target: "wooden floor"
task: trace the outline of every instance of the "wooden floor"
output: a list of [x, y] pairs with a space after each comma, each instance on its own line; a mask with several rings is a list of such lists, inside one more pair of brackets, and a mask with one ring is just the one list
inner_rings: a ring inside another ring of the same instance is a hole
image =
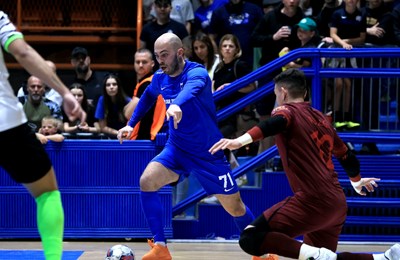
[[[252, 258], [241, 250], [236, 241], [218, 241], [212, 240], [210, 241], [193, 242], [191, 241], [172, 241], [167, 244], [174, 260], [182, 260], [186, 259], [195, 260], [212, 260], [216, 259], [225, 260], [249, 260]], [[141, 242], [116, 241], [111, 242], [81, 242], [68, 242], [64, 242], [64, 250], [79, 250], [84, 251], [83, 255], [78, 260], [103, 260], [107, 249], [116, 244], [125, 244], [134, 250], [136, 260], [141, 259], [143, 255], [147, 252], [149, 248], [146, 242]], [[356, 252], [383, 252], [389, 248], [392, 244], [364, 243], [341, 243], [339, 246], [338, 251]], [[0, 249], [33, 250], [37, 249], [40, 250], [41, 246], [40, 242], [36, 242], [14, 241], [15, 242], [0, 241]], [[282, 260], [290, 260], [287, 258], [279, 258]]]

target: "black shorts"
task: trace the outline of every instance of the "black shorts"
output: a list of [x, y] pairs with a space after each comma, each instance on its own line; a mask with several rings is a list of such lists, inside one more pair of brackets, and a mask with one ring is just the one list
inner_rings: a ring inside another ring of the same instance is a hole
[[43, 146], [36, 137], [36, 135], [26, 123], [19, 126], [0, 133], [0, 140], [2, 152], [2, 156], [0, 156], [0, 165], [8, 172], [12, 179], [19, 183], [31, 183], [36, 181], [43, 177], [50, 170], [52, 166], [51, 162]]

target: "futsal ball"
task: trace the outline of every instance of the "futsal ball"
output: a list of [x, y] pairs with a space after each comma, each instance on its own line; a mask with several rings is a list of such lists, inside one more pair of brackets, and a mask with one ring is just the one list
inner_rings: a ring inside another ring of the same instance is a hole
[[108, 250], [106, 255], [105, 260], [133, 260], [135, 259], [133, 250], [128, 247], [124, 245], [118, 244], [120, 245], [115, 245]]

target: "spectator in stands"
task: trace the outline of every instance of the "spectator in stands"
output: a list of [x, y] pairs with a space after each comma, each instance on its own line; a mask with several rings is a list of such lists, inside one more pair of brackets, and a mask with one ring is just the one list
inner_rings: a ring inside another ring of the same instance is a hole
[[[154, 63], [153, 54], [147, 49], [138, 49], [134, 56], [134, 65], [137, 81], [132, 99], [125, 108], [124, 113], [127, 120], [130, 119], [142, 95], [153, 78], [153, 71]], [[155, 104], [148, 110], [146, 114], [135, 127], [130, 140], [155, 140], [157, 134], [163, 127], [165, 119], [166, 107], [163, 99], [161, 95], [159, 95]]]
[[[62, 97], [53, 89], [47, 86], [45, 88], [45, 94], [44, 94], [46, 98], [56, 103], [61, 107], [62, 103]], [[17, 97], [19, 98], [24, 96], [28, 94], [26, 81], [25, 81], [19, 90], [18, 89]], [[46, 60], [46, 62], [54, 72], [56, 72], [56, 68], [55, 64], [51, 61], [50, 60]]]
[[[144, 48], [149, 49], [151, 53], [154, 53], [154, 44], [157, 38], [164, 33], [171, 32], [177, 35], [180, 39], [184, 39], [188, 34], [186, 28], [183, 24], [169, 18], [172, 8], [171, 0], [155, 0], [154, 4], [156, 15], [156, 20], [146, 24], [143, 28], [140, 34], [140, 48]], [[159, 66], [157, 62], [155, 62], [154, 70], [157, 70]]]
[[[352, 49], [354, 45], [361, 45], [365, 43], [366, 33], [366, 21], [365, 17], [357, 7], [358, 0], [344, 0], [345, 5], [334, 12], [332, 16], [330, 32], [331, 37], [336, 45], [348, 50]], [[335, 81], [334, 104], [334, 124], [337, 129], [345, 127], [350, 129], [361, 126], [358, 122], [353, 122], [353, 116], [350, 111], [351, 95], [351, 89], [352, 83], [350, 78], [336, 78]], [[349, 59], [332, 59], [333, 63], [330, 67], [351, 67], [356, 68], [357, 64], [355, 58]]]
[[74, 79], [73, 83], [78, 83], [82, 84], [85, 88], [85, 92], [86, 92], [89, 104], [90, 104], [96, 107], [99, 98], [103, 93], [101, 84], [105, 74], [97, 71], [92, 70], [90, 66], [91, 64], [91, 58], [88, 53], [87, 49], [80, 47], [75, 47], [71, 54], [71, 63], [74, 69], [76, 74], [76, 78]]
[[[293, 29], [297, 32], [297, 36], [301, 42], [301, 48], [314, 48], [318, 47], [321, 42], [321, 39], [318, 34], [317, 30], [317, 26], [315, 22], [312, 18], [306, 17], [301, 20], [297, 25], [295, 25]], [[311, 58], [300, 58], [287, 64], [284, 68], [286, 69], [290, 68], [294, 68], [311, 67]], [[286, 47], [281, 51], [286, 53], [291, 50]]]
[[52, 115], [55, 118], [63, 120], [61, 108], [54, 102], [44, 97], [45, 89], [45, 84], [38, 78], [34, 76], [30, 76], [27, 81], [27, 87], [28, 95], [19, 98], [19, 100], [23, 105], [23, 109], [28, 119], [28, 121], [34, 129], [36, 133], [41, 126], [41, 122], [43, 117]]
[[393, 27], [395, 42], [399, 47], [400, 45], [400, 4], [396, 6], [393, 9], [391, 14], [392, 14]]
[[126, 107], [131, 100], [126, 94], [125, 94], [119, 79], [116, 75], [110, 74], [104, 78], [103, 85], [103, 90], [104, 94], [100, 97], [96, 108], [95, 117], [99, 122], [100, 128], [102, 133], [106, 134], [110, 138], [115, 139], [118, 133], [118, 129], [120, 129], [126, 125], [127, 121], [124, 114]]
[[[264, 16], [251, 33], [251, 38], [254, 46], [263, 48], [259, 63], [261, 67], [279, 57], [279, 53], [284, 47], [288, 47], [290, 49], [295, 49], [301, 46], [301, 44], [294, 30], [291, 30], [304, 16], [299, 4], [299, 0], [282, 0], [282, 3], [277, 6], [274, 10], [267, 13]], [[270, 117], [271, 112], [275, 104], [275, 96], [272, 92], [264, 98], [258, 103], [256, 108], [261, 120], [265, 120]], [[278, 69], [259, 80], [259, 87], [261, 87], [272, 80], [274, 76], [280, 73], [282, 69]], [[260, 143], [260, 152], [274, 145], [273, 138], [267, 138]]]
[[253, 61], [253, 47], [251, 43], [250, 37], [253, 29], [258, 23], [262, 19], [263, 13], [262, 9], [257, 5], [241, 0], [230, 0], [228, 3], [217, 9], [213, 12], [210, 25], [210, 33], [209, 35], [214, 42], [214, 47], [220, 42], [222, 37], [227, 34], [233, 34], [238, 38], [242, 49], [242, 55], [241, 59], [247, 63], [252, 69]]
[[282, 0], [263, 0], [263, 10], [264, 14], [266, 14], [276, 8], [277, 8], [278, 5], [282, 3]]
[[64, 141], [64, 136], [61, 134], [62, 130], [62, 122], [59, 120], [51, 116], [47, 116], [43, 118], [41, 123], [41, 127], [36, 135], [39, 140], [42, 144], [46, 144], [49, 140], [55, 142], [60, 142]]
[[339, 0], [325, 0], [325, 2], [323, 6], [321, 11], [319, 13], [316, 18], [317, 28], [320, 35], [323, 39], [326, 42], [332, 44], [333, 42], [332, 38], [330, 36], [330, 26], [332, 18], [332, 14], [339, 8], [340, 8]]
[[361, 10], [365, 13], [367, 26], [367, 31], [365, 43], [367, 44], [371, 44], [375, 46], [382, 46], [387, 45], [394, 44], [393, 27], [393, 23], [391, 14], [389, 9], [385, 5], [383, 0], [369, 0], [367, 6]]
[[[220, 91], [227, 87], [236, 80], [250, 73], [251, 71], [249, 64], [241, 59], [242, 49], [238, 38], [232, 34], [227, 34], [222, 37], [219, 46], [219, 53], [221, 60], [214, 73], [213, 82], [213, 89]], [[252, 83], [240, 89], [217, 103], [217, 109], [221, 109], [233, 103], [255, 89], [255, 83]], [[238, 130], [238, 114], [235, 114], [222, 121], [219, 124], [220, 130], [223, 136], [228, 138], [235, 135]], [[243, 110], [241, 113], [247, 116], [251, 115], [253, 111], [249, 111]]]
[[218, 9], [219, 8], [229, 2], [229, 0], [200, 0], [200, 2], [201, 6], [200, 6], [195, 10], [194, 15], [195, 16], [193, 28], [193, 34], [195, 34], [199, 31], [201, 31], [206, 34], [210, 34], [210, 28], [211, 18], [214, 10]]
[[[202, 32], [198, 32], [194, 37], [192, 44], [192, 51], [193, 55], [191, 60], [199, 63], [205, 66], [212, 81], [214, 76], [214, 72], [217, 66], [220, 62], [219, 54], [215, 54], [213, 45], [212, 41], [208, 35]], [[214, 89], [211, 90], [214, 92]]]
[[73, 83], [70, 87], [70, 91], [79, 103], [84, 111], [87, 113], [86, 122], [82, 122], [78, 120], [70, 121], [68, 117], [64, 116], [63, 131], [66, 133], [91, 133], [95, 134], [100, 133], [100, 126], [97, 120], [94, 116], [95, 109], [88, 101], [84, 86], [79, 83]]
[[[171, 3], [172, 8], [170, 14], [170, 19], [171, 19], [184, 25], [189, 35], [192, 31], [192, 24], [194, 20], [194, 15], [193, 6], [190, 0], [172, 0]], [[153, 7], [151, 14], [156, 18], [157, 18], [157, 14]]]

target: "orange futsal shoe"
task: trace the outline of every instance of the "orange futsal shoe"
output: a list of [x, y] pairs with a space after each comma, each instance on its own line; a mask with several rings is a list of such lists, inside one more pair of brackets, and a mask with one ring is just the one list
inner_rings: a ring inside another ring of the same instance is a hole
[[151, 248], [151, 250], [143, 256], [142, 260], [171, 260], [172, 258], [168, 249], [166, 246], [159, 245], [154, 243], [153, 240], [148, 239], [148, 243]]
[[278, 255], [272, 254], [267, 254], [259, 257], [257, 256], [252, 256], [252, 260], [279, 260], [279, 259]]

